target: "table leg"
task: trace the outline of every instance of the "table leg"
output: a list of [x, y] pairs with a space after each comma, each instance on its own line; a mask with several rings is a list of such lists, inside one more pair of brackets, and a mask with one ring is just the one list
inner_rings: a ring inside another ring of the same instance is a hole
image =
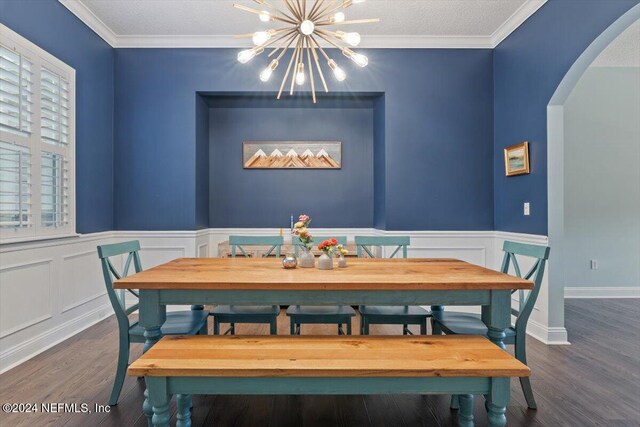
[[149, 400], [153, 408], [152, 427], [169, 427], [170, 416], [169, 409], [169, 402], [171, 397], [167, 392], [167, 382], [165, 377], [145, 377], [149, 393]]
[[506, 336], [505, 331], [509, 326], [511, 313], [511, 294], [509, 290], [499, 290], [497, 291], [491, 291], [490, 301], [490, 305], [482, 307], [482, 319], [488, 328], [488, 338], [501, 348], [506, 349], [504, 342]]
[[192, 401], [191, 395], [183, 394], [176, 394], [177, 409], [177, 413], [176, 418], [177, 418], [176, 427], [191, 427], [191, 416], [190, 409], [192, 405], [191, 403]]
[[460, 411], [459, 410], [458, 423], [459, 427], [473, 427], [474, 425], [473, 409], [474, 405], [474, 395], [464, 394], [462, 395], [458, 395]]
[[[144, 344], [143, 351], [145, 352], [153, 346], [161, 337], [161, 327], [166, 319], [166, 307], [159, 304], [159, 292], [152, 290], [141, 290], [139, 301], [139, 323], [145, 330], [144, 335], [146, 340]], [[152, 417], [154, 412], [151, 404], [149, 400], [149, 393], [148, 388], [144, 393], [145, 399], [143, 405], [143, 412], [148, 420], [148, 425], [152, 425]]]
[[489, 427], [504, 427], [507, 422], [505, 414], [507, 405], [508, 405], [510, 397], [510, 378], [491, 378], [491, 389], [487, 406], [488, 418]]

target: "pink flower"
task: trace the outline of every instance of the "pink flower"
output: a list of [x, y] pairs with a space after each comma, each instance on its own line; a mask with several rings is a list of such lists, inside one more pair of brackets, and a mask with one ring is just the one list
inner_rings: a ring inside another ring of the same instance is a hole
[[309, 221], [310, 217], [308, 215], [302, 214], [299, 217], [299, 221], [301, 222], [305, 222]]

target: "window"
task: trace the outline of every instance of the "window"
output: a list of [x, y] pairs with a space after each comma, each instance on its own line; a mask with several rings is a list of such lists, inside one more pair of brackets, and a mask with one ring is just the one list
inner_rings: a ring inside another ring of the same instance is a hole
[[45, 238], [66, 236], [75, 234], [74, 162], [75, 146], [75, 128], [75, 70], [7, 28], [0, 23], [2, 38], [0, 42], [0, 242], [4, 243]]

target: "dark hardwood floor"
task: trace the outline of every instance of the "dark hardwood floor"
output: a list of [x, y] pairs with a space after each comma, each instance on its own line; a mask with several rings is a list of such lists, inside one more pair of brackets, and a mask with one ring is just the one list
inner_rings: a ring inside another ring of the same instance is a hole
[[[507, 414], [510, 426], [610, 426], [621, 427], [640, 426], [640, 299], [610, 300], [573, 300], [566, 302], [566, 324], [572, 345], [550, 347], [530, 338], [527, 343], [534, 390], [539, 407], [537, 411], [527, 410], [517, 379], [512, 381], [512, 401]], [[456, 413], [449, 410], [449, 396], [394, 395], [390, 396], [194, 396], [193, 426], [374, 426], [450, 426], [456, 424]], [[117, 335], [115, 319], [111, 317], [0, 376], [0, 402], [46, 402], [106, 404], [111, 389], [117, 356]], [[146, 421], [141, 412], [144, 382], [135, 378], [127, 378], [118, 404], [108, 413], [0, 414], [0, 425], [4, 427], [33, 426], [145, 426]], [[486, 419], [482, 399], [476, 399], [475, 413], [477, 426], [486, 426]], [[267, 326], [238, 326], [238, 332], [245, 334], [267, 334]], [[310, 325], [302, 332], [320, 334], [335, 333], [334, 328]], [[399, 327], [372, 327], [372, 334], [399, 334]], [[288, 331], [288, 320], [282, 314], [278, 331], [285, 335]], [[132, 357], [141, 354], [141, 345], [134, 345]], [[175, 403], [172, 409], [175, 424]]]

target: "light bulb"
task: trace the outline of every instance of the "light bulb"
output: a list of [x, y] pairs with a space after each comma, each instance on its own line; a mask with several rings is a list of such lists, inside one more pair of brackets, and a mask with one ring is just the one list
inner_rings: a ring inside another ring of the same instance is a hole
[[337, 12], [330, 18], [330, 22], [336, 23], [340, 23], [345, 21], [345, 14], [342, 12]]
[[237, 58], [238, 61], [243, 64], [248, 62], [256, 56], [264, 51], [264, 48], [260, 47], [255, 47], [257, 48], [247, 49], [242, 51], [238, 53]]
[[274, 59], [267, 68], [266, 68], [261, 72], [259, 76], [261, 81], [263, 82], [267, 82], [270, 78], [274, 70], [277, 68], [278, 64], [278, 60]]
[[342, 69], [338, 66], [337, 65], [334, 60], [330, 59], [332, 60], [327, 61], [329, 66], [332, 70], [336, 79], [341, 82], [345, 80], [346, 78], [346, 74], [343, 69]]
[[368, 64], [368, 58], [364, 55], [356, 53], [351, 58], [358, 66], [362, 67], [366, 67]]
[[271, 36], [270, 32], [266, 31], [259, 31], [255, 33], [254, 32], [253, 39], [252, 37], [253, 43], [257, 46], [259, 46], [267, 42], [271, 37]]
[[344, 55], [353, 61], [359, 66], [362, 67], [366, 67], [368, 64], [368, 58], [364, 55], [357, 53], [354, 52], [348, 48], [344, 48], [342, 51]]
[[259, 19], [263, 22], [269, 22], [271, 19], [271, 15], [268, 11], [264, 11], [264, 10], [259, 13]]
[[356, 32], [352, 32], [346, 33], [342, 31], [337, 31], [336, 34], [339, 38], [347, 43], [352, 46], [357, 46], [361, 43], [361, 38], [360, 34]]
[[300, 25], [300, 31], [303, 35], [307, 36], [312, 34], [313, 33], [315, 28], [315, 24], [312, 21], [308, 20], [304, 20]]
[[296, 81], [296, 84], [300, 86], [304, 85], [306, 79], [304, 69], [304, 63], [299, 63], [295, 81]]

